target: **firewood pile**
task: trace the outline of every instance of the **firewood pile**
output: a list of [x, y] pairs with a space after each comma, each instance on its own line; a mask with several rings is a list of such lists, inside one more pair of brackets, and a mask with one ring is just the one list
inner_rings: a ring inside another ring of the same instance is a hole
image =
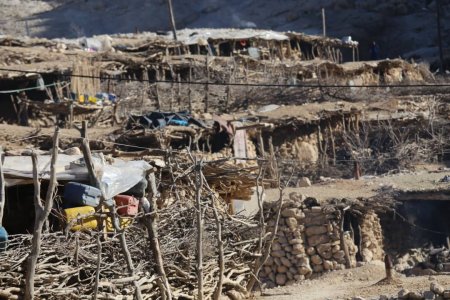
[[[98, 232], [78, 232], [65, 234], [61, 232], [43, 234], [41, 253], [36, 267], [35, 282], [35, 297], [50, 299], [67, 299], [68, 295], [73, 299], [90, 299], [95, 292], [95, 281], [99, 250], [96, 240]], [[101, 243], [101, 258], [97, 299], [133, 299], [134, 292], [133, 281], [137, 282], [144, 299], [155, 299], [161, 297], [158, 276], [153, 269], [156, 267], [147, 233], [140, 223], [142, 216], [135, 219], [135, 224], [126, 228], [126, 240], [135, 268], [133, 277], [128, 274], [117, 234], [109, 236]], [[193, 299], [197, 289], [195, 240], [197, 235], [195, 216], [195, 208], [192, 202], [184, 200], [160, 211], [160, 221], [159, 230], [161, 250], [173, 298]], [[224, 247], [223, 293], [235, 297], [242, 297], [246, 292], [245, 284], [251, 273], [251, 263], [254, 257], [250, 254], [254, 247], [254, 241], [249, 238], [248, 226], [252, 227], [251, 223], [237, 222], [219, 210], [222, 227], [222, 236]], [[20, 299], [24, 289], [27, 258], [31, 244], [32, 235], [16, 235], [11, 237], [8, 250], [0, 255], [0, 299]], [[210, 208], [205, 207], [203, 245], [204, 299], [211, 298], [216, 286], [220, 271], [217, 255], [216, 228]], [[213, 201], [206, 198], [205, 202]]]
[[[150, 207], [145, 207], [142, 201], [139, 214], [133, 218], [132, 225], [121, 229], [117, 226], [109, 233], [94, 229], [85, 231], [69, 231], [70, 223], [61, 231], [48, 233], [44, 231], [38, 240], [41, 244], [32, 278], [35, 298], [56, 299], [84, 299], [88, 298], [105, 299], [218, 299], [224, 295], [231, 299], [241, 299], [248, 296], [254, 285], [248, 283], [254, 278], [256, 261], [262, 257], [262, 246], [265, 242], [258, 221], [242, 216], [229, 215], [227, 205], [210, 184], [212, 178], [218, 176], [224, 180], [228, 176], [241, 176], [249, 184], [253, 176], [244, 176], [244, 169], [239, 173], [236, 168], [231, 172], [229, 167], [225, 168], [220, 175], [208, 170], [207, 162], [203, 163], [200, 157], [192, 157], [191, 163], [178, 163], [173, 156], [166, 167], [175, 177], [161, 176], [156, 186], [156, 173], [148, 174]], [[7, 250], [0, 254], [0, 299], [22, 299], [27, 292], [31, 260], [37, 236], [35, 231], [34, 237], [29, 234], [14, 235], [10, 239]], [[169, 189], [178, 196], [171, 203], [162, 201], [163, 189]], [[106, 218], [105, 213], [97, 211], [94, 216]], [[88, 152], [88, 141], [83, 141], [83, 148]], [[107, 212], [108, 218], [116, 217], [115, 213]], [[58, 212], [53, 209], [52, 215], [58, 217]]]
[[[43, 235], [41, 250], [36, 269], [35, 279], [35, 298], [64, 299], [69, 296], [73, 299], [90, 298], [93, 292], [96, 271], [98, 247], [96, 243], [96, 232], [78, 232], [67, 235], [59, 232]], [[132, 300], [133, 291], [129, 283], [139, 277], [140, 290], [151, 292], [155, 287], [155, 277], [145, 271], [149, 269], [148, 250], [148, 242], [140, 237], [145, 233], [142, 229], [132, 226], [127, 231], [127, 240], [129, 249], [135, 261], [140, 261], [136, 268], [136, 278], [129, 277], [124, 267], [125, 263], [120, 253], [117, 236], [111, 236], [102, 242], [102, 254], [103, 260], [100, 268], [99, 299], [116, 299], [118, 295], [129, 295]], [[23, 293], [27, 258], [31, 244], [32, 235], [16, 235], [11, 237], [8, 250], [0, 256], [0, 297], [8, 299], [19, 299]]]

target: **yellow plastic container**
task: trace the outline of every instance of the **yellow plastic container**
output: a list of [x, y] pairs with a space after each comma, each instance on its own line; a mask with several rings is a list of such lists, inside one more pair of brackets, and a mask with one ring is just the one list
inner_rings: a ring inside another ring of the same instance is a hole
[[67, 224], [72, 224], [71, 230], [74, 231], [89, 230], [96, 229], [98, 224], [97, 219], [93, 214], [95, 213], [95, 209], [90, 206], [85, 206], [81, 207], [78, 207], [66, 209], [64, 210]]
[[[126, 217], [119, 217], [119, 221], [121, 229], [122, 229], [126, 228], [132, 224], [133, 220], [132, 218]], [[112, 232], [114, 231], [114, 227], [111, 221], [111, 219], [109, 216], [106, 220], [106, 229], [108, 232]]]

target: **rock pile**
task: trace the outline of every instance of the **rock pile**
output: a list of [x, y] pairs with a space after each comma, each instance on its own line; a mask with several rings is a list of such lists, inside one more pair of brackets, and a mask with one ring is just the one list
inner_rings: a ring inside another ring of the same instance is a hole
[[[335, 270], [345, 269], [346, 260], [340, 239], [340, 224], [341, 212], [332, 206], [319, 206], [314, 198], [307, 198], [294, 192], [289, 195], [290, 200], [284, 200], [277, 235], [272, 247], [270, 256], [260, 274], [260, 279], [270, 287], [281, 285], [288, 285], [298, 280], [309, 278], [314, 274]], [[269, 216], [267, 226], [269, 232], [274, 230], [278, 203], [265, 203], [265, 213]], [[355, 267], [357, 248], [350, 236], [346, 232], [344, 239], [349, 251], [350, 265]]]
[[[446, 289], [442, 286], [435, 282], [430, 283], [430, 290], [422, 292], [414, 291], [410, 291], [406, 289], [403, 289], [399, 291], [397, 296], [391, 297], [383, 295], [376, 299], [383, 300], [437, 300], [450, 299], [450, 289]], [[351, 300], [365, 300], [364, 298], [360, 297], [355, 297]]]

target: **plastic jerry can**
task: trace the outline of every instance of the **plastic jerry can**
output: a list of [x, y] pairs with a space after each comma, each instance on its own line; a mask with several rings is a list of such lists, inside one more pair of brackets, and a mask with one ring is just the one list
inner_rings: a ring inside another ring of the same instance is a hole
[[[133, 220], [132, 218], [126, 217], [119, 217], [119, 224], [121, 229], [127, 228], [128, 226], [132, 224]], [[106, 220], [106, 229], [108, 232], [112, 232], [114, 231], [114, 227], [111, 221], [111, 219], [109, 216]]]
[[5, 228], [1, 226], [0, 227], [0, 252], [2, 252], [6, 251], [7, 247], [8, 238], [8, 234]]
[[123, 195], [118, 195], [114, 197], [115, 203], [116, 203], [117, 213], [122, 216], [135, 216], [138, 212], [139, 201], [135, 198], [133, 196]]
[[97, 188], [87, 185], [75, 182], [70, 182], [65, 185], [64, 192], [64, 208], [70, 208], [80, 206], [89, 206], [96, 207], [100, 204], [101, 191]]
[[72, 224], [71, 230], [74, 231], [87, 230], [96, 229], [98, 224], [96, 216], [94, 216], [95, 210], [92, 206], [84, 206], [82, 207], [69, 208], [64, 210], [65, 215], [67, 224]]

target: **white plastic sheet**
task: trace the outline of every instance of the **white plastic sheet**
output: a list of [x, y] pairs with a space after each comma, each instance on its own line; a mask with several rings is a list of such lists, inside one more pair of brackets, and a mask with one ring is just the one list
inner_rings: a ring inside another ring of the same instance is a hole
[[[145, 178], [146, 171], [150, 169], [150, 165], [144, 161], [124, 161], [116, 158], [112, 164], [104, 164], [101, 158], [93, 156], [93, 160], [95, 169], [100, 178], [101, 184], [107, 198], [111, 198], [116, 195], [124, 192], [131, 188], [141, 180]], [[4, 162], [3, 166], [6, 184], [8, 186], [20, 185], [30, 183], [33, 179], [31, 156], [6, 156]], [[85, 182], [89, 180], [89, 175], [82, 156], [73, 155], [73, 156], [59, 154], [55, 165], [57, 181], [72, 181]], [[51, 155], [38, 156], [38, 172], [41, 178], [48, 180], [50, 176], [50, 167]]]

